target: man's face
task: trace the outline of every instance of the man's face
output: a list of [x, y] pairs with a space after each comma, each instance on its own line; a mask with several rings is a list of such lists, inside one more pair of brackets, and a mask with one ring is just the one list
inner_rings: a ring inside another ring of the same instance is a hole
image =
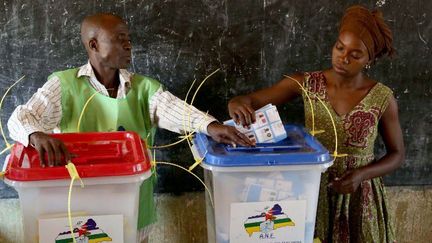
[[131, 48], [132, 48], [130, 40], [128, 28], [127, 28], [126, 24], [118, 20], [114, 20], [109, 23], [105, 23], [105, 26], [100, 29], [98, 33], [97, 39], [98, 45], [98, 51], [95, 57], [96, 57], [101, 64], [106, 67], [118, 69], [121, 68], [127, 68], [131, 61]]

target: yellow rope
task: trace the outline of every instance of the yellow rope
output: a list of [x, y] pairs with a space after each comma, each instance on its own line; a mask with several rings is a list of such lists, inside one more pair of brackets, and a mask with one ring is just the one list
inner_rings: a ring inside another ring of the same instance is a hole
[[[6, 147], [0, 152], [0, 156], [1, 155], [6, 152], [12, 148], [12, 145], [7, 141], [6, 136], [4, 132], [2, 123], [1, 119], [1, 115], [0, 117], [0, 131], [5, 143]], [[22, 80], [26, 77], [25, 76], [24, 74], [23, 76], [13, 83], [6, 91], [3, 95], [0, 101], [0, 114], [2, 113], [2, 109], [4, 100], [7, 95], [12, 88]], [[5, 171], [1, 171], [0, 174], [0, 179], [4, 179], [5, 174], [6, 174], [9, 169], [11, 165], [12, 164], [9, 164]]]
[[[205, 77], [203, 81], [201, 83], [197, 88], [191, 100], [191, 101], [190, 105], [192, 106], [196, 96], [198, 92], [204, 83], [212, 76], [220, 70], [219, 68], [218, 68], [209, 75]], [[189, 124], [191, 124], [190, 117], [190, 108], [189, 111]]]
[[68, 216], [69, 226], [71, 233], [72, 238], [74, 243], [76, 243], [72, 225], [71, 205], [71, 200], [73, 185], [75, 179], [79, 179], [81, 183], [81, 186], [83, 189], [84, 185], [78, 173], [74, 164], [70, 161], [67, 162], [69, 163], [65, 166], [71, 178], [71, 182], [69, 187], [68, 198]]
[[[12, 88], [22, 80], [25, 78], [25, 75], [24, 75], [16, 81], [7, 89], [5, 93], [2, 97], [0, 101], [0, 112], [1, 112], [4, 100], [7, 95]], [[4, 140], [6, 147], [1, 153], [2, 154], [6, 151], [12, 147], [7, 140], [4, 132], [1, 120], [0, 118], [0, 131]]]
[[[187, 101], [189, 94], [193, 87], [196, 81], [196, 78], [192, 83], [188, 90], [184, 100], [183, 107], [183, 131], [187, 134], [185, 135], [189, 135], [187, 131], [189, 131], [191, 128], [191, 124], [190, 120], [191, 112], [189, 108], [188, 110], [188, 118], [189, 124], [188, 122], [188, 127], [186, 127], [186, 121], [185, 117], [186, 113], [186, 105], [188, 104]], [[190, 141], [188, 138], [187, 140], [186, 140], [190, 145]]]
[[0, 156], [1, 155], [9, 150], [12, 146], [8, 146], [0, 152]]
[[181, 139], [175, 142], [168, 144], [164, 145], [152, 146], [147, 147], [150, 149], [158, 149], [170, 147], [178, 144], [182, 142], [188, 138], [188, 136], [179, 136]]
[[317, 96], [316, 97], [318, 100], [323, 106], [327, 112], [331, 120], [333, 127], [335, 139], [335, 149], [333, 155], [335, 158], [338, 157], [343, 157], [348, 155], [346, 154], [338, 154], [337, 149], [338, 151], [338, 139], [336, 126], [334, 121], [333, 116], [332, 116], [330, 111], [323, 101]]
[[84, 105], [78, 120], [77, 127], [77, 132], [80, 132], [80, 127], [82, 118], [87, 107], [89, 103], [94, 97], [95, 95], [99, 93], [100, 92], [96, 92], [91, 96], [89, 97]]
[[317, 134], [325, 132], [323, 131], [325, 130], [320, 130], [316, 131], [315, 128], [315, 117], [313, 105], [310, 97], [307, 90], [306, 90], [302, 84], [301, 84], [295, 79], [287, 75], [284, 75], [284, 77], [288, 78], [294, 81], [299, 85], [302, 90], [302, 91], [306, 96], [308, 100], [310, 107], [311, 111], [312, 125], [312, 131], [310, 132], [312, 136], [315, 136]]
[[[190, 120], [191, 116], [191, 111], [192, 110], [188, 109], [188, 128], [189, 129], [185, 129], [185, 135], [184, 136], [180, 136], [181, 139], [175, 142], [169, 144], [149, 147], [149, 149], [156, 149], [167, 148], [178, 144], [184, 141], [185, 140], [187, 140], [188, 144], [188, 145], [191, 149], [192, 144], [191, 146], [190, 140], [194, 133], [204, 124], [205, 120], [203, 120], [199, 126], [191, 132], [187, 132], [187, 130], [190, 130], [191, 122]], [[206, 81], [213, 75], [221, 69], [216, 69], [218, 70], [213, 71], [210, 75], [206, 76], [199, 86], [197, 88], [192, 98], [190, 105], [192, 106], [195, 98], [199, 90]], [[186, 97], [184, 101], [184, 111], [183, 115], [185, 114], [187, 99], [192, 88], [195, 82], [195, 80], [194, 80], [187, 93]], [[183, 124], [184, 128], [186, 128], [185, 121], [183, 121]], [[207, 111], [206, 116], [209, 115]]]
[[[325, 109], [329, 116], [332, 123], [335, 139], [335, 149], [333, 153], [334, 158], [339, 157], [343, 157], [348, 155], [346, 154], [338, 154], [337, 149], [338, 151], [338, 139], [336, 126], [332, 115], [330, 111], [323, 101], [316, 94], [315, 96], [321, 104]], [[310, 104], [312, 116], [312, 135], [323, 132], [325, 132], [321, 130], [317, 131], [314, 130], [314, 114], [312, 106], [312, 102], [310, 96], [309, 97], [308, 93], [312, 93], [308, 91], [295, 79], [287, 75], [283, 75], [286, 77], [296, 82], [300, 87], [307, 97]]]
[[[218, 68], [209, 75], [205, 77], [203, 81], [201, 83], [197, 88], [191, 100], [191, 101], [190, 105], [192, 106], [196, 96], [203, 85], [208, 79], [220, 70], [219, 68]], [[191, 171], [198, 165], [202, 162], [205, 156], [204, 157], [199, 159], [193, 158], [195, 159], [195, 163], [191, 166], [189, 167], [189, 171]], [[188, 112], [189, 125], [191, 127], [191, 120], [190, 122], [191, 116], [191, 109], [188, 109], [189, 113]], [[189, 139], [187, 139], [188, 145], [190, 149], [191, 151], [192, 149], [192, 145]], [[202, 126], [204, 121], [198, 126], [199, 127], [201, 127]], [[208, 113], [207, 111], [206, 116]], [[189, 126], [189, 130], [190, 130], [190, 128]]]
[[[9, 171], [10, 168], [12, 164], [10, 162], [9, 164], [7, 160], [5, 163], [8, 163], [7, 167], [5, 171], [0, 171], [0, 179], [3, 180], [5, 175], [6, 175], [7, 171]], [[4, 153], [10, 149], [12, 147], [6, 147], [2, 152], [1, 150], [0, 155]]]
[[[203, 156], [202, 158], [196, 159], [195, 157], [195, 162], [194, 164], [190, 166], [188, 170], [191, 171], [203, 161], [207, 153], [207, 150], [206, 152]], [[190, 148], [192, 152], [192, 147], [190, 147]]]
[[174, 166], [179, 168], [189, 173], [195, 177], [195, 178], [199, 180], [204, 187], [208, 194], [211, 202], [212, 207], [214, 207], [213, 199], [209, 189], [208, 188], [205, 184], [197, 175], [183, 167], [179, 165], [173, 163], [167, 162], [157, 161], [156, 164], [162, 164]]
[[[181, 139], [173, 143], [165, 145], [157, 146], [150, 146], [149, 149], [154, 149], [166, 148], [180, 143], [185, 140], [187, 140], [195, 133], [197, 129], [196, 129], [188, 135], [180, 136]], [[202, 162], [205, 157], [205, 155], [204, 154], [203, 158], [198, 159], [194, 158], [195, 159], [195, 163], [191, 166], [189, 167], [189, 171], [193, 170], [194, 168]], [[192, 147], [190, 144], [189, 147], [192, 151]], [[154, 151], [154, 157], [152, 158], [155, 158], [155, 149]], [[152, 164], [153, 166], [153, 162], [152, 160]], [[200, 122], [203, 123], [204, 121]]]
[[[83, 107], [77, 123], [77, 132], [80, 132], [80, 126], [82, 119], [82, 118], [87, 107], [90, 102], [94, 97], [96, 95], [99, 93], [103, 92], [102, 89], [101, 91], [97, 91], [92, 95], [88, 98]], [[107, 89], [107, 91], [109, 90], [113, 90], [111, 89]]]
[[[150, 146], [147, 148], [152, 149], [158, 149], [170, 147], [180, 143], [185, 140], [193, 136], [193, 134], [199, 129], [197, 128], [190, 133], [191, 134], [179, 136], [181, 139], [175, 142], [169, 144], [156, 146]], [[206, 120], [203, 120], [200, 125], [202, 125], [205, 121]], [[207, 111], [206, 116], [208, 113]]]
[[68, 200], [68, 215], [69, 227], [71, 232], [71, 236], [73, 240], [74, 243], [76, 243], [76, 240], [74, 234], [72, 225], [71, 208], [71, 197], [73, 185], [75, 178], [71, 178], [70, 187], [69, 185]]

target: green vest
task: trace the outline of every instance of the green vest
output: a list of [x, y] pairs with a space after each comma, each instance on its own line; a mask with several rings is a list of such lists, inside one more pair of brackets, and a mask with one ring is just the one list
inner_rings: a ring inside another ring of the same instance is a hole
[[[99, 93], [93, 88], [85, 76], [77, 77], [78, 69], [71, 69], [53, 73], [51, 76], [55, 75], [60, 79], [61, 87], [62, 119], [60, 125], [61, 132], [106, 132], [122, 130], [137, 132], [143, 140], [147, 141], [147, 145], [152, 145], [156, 129], [151, 123], [149, 115], [149, 101], [152, 96], [160, 87], [160, 83], [153, 79], [135, 74], [131, 81], [131, 88], [125, 98], [118, 99], [109, 97]], [[95, 94], [88, 104], [83, 114], [81, 121], [80, 128], [77, 130], [78, 121], [85, 104], [93, 94]]]
[[[156, 129], [151, 123], [149, 111], [149, 101], [153, 94], [162, 86], [159, 82], [153, 79], [147, 77], [134, 74], [131, 81], [131, 88], [125, 98], [119, 99], [108, 97], [97, 92], [91, 85], [86, 76], [77, 77], [78, 68], [53, 73], [50, 77], [56, 76], [60, 79], [61, 91], [62, 119], [60, 125], [61, 132], [105, 132], [122, 130], [133, 131], [139, 134], [142, 139], [146, 141], [148, 146], [152, 146]], [[140, 190], [138, 224], [138, 228], [140, 229], [156, 221], [156, 212], [153, 197], [153, 191], [155, 180], [154, 173], [152, 173], [152, 177], [148, 179], [141, 185]], [[78, 121], [86, 102], [94, 95], [88, 104], [83, 114], [81, 121], [80, 128], [77, 129]]]

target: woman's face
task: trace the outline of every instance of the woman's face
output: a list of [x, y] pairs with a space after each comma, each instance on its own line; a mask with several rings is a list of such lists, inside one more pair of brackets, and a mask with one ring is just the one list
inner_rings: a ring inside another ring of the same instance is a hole
[[343, 76], [350, 77], [355, 76], [361, 72], [369, 61], [369, 56], [368, 51], [362, 40], [353, 33], [346, 31], [340, 33], [336, 42], [332, 50], [332, 62], [333, 70], [337, 73]]

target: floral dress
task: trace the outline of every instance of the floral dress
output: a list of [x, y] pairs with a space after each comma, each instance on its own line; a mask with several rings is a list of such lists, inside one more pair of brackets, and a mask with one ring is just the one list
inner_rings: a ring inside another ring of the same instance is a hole
[[[335, 147], [335, 140], [333, 127], [328, 113], [317, 97], [319, 97], [327, 107], [333, 117], [336, 127], [338, 139], [338, 154], [348, 154], [344, 157], [338, 157], [330, 168], [322, 175], [315, 231], [316, 236], [324, 242], [395, 242], [395, 237], [388, 206], [384, 185], [381, 177], [363, 181], [355, 192], [350, 194], [339, 194], [327, 186], [334, 178], [340, 177], [347, 171], [364, 166], [375, 161], [374, 152], [374, 145], [378, 132], [378, 123], [389, 102], [392, 92], [389, 88], [378, 82], [361, 101], [348, 113], [344, 115], [339, 115], [335, 112], [328, 99], [326, 87], [326, 80], [323, 72], [314, 72], [305, 74], [304, 85], [311, 99], [315, 115], [315, 131], [324, 130], [324, 132], [316, 135], [317, 139], [332, 153]], [[308, 99], [303, 91], [303, 97], [305, 110], [306, 126], [312, 130], [311, 107]]]

